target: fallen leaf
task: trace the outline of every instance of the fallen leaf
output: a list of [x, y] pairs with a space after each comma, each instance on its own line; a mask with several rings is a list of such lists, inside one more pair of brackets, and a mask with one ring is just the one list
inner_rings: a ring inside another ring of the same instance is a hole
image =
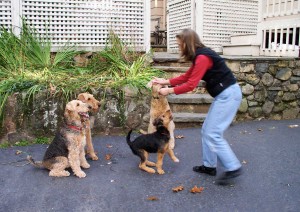
[[184, 190], [184, 187], [181, 185], [173, 188], [172, 189], [173, 192], [178, 192]]
[[247, 161], [243, 160], [242, 163], [243, 164], [247, 164]]
[[109, 144], [107, 144], [106, 147], [108, 148], [112, 148], [113, 146]]
[[153, 196], [150, 196], [146, 199], [151, 201], [155, 201], [159, 200], [157, 197]]
[[18, 150], [14, 153], [17, 155], [21, 154], [23, 152], [19, 150]]
[[297, 125], [289, 125], [289, 128], [297, 128], [299, 126]]
[[204, 189], [204, 187], [197, 187], [196, 185], [189, 191], [192, 193], [201, 193]]
[[264, 130], [260, 128], [256, 129], [259, 131], [263, 131]]
[[178, 135], [174, 137], [177, 139], [180, 139], [185, 137], [182, 135]]
[[110, 160], [112, 156], [111, 154], [106, 154], [105, 157], [106, 160]]

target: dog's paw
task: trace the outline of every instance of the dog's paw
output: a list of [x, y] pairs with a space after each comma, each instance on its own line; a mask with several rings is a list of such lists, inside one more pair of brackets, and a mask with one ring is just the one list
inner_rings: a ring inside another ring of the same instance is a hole
[[97, 160], [99, 159], [95, 154], [90, 156], [92, 160], [96, 161]]
[[174, 162], [178, 163], [179, 161], [179, 159], [175, 157], [173, 160]]
[[164, 170], [160, 169], [157, 170], [158, 174], [164, 174], [165, 173]]
[[79, 171], [75, 173], [76, 176], [80, 178], [82, 178], [86, 177], [86, 173], [82, 171]]
[[84, 164], [81, 164], [81, 167], [86, 169], [90, 168], [90, 164], [86, 163], [82, 163]]

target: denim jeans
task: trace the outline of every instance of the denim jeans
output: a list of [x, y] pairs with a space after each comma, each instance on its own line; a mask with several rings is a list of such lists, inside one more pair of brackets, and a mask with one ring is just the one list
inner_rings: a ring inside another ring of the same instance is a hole
[[217, 157], [224, 167], [226, 171], [231, 171], [236, 170], [241, 167], [241, 164], [232, 150], [230, 146], [223, 136], [224, 132], [229, 126], [232, 122], [235, 116], [240, 105], [242, 99], [242, 95], [241, 90], [237, 83], [227, 88], [214, 98], [214, 100], [211, 105], [209, 111], [202, 127], [202, 140], [203, 158], [203, 162], [204, 166], [209, 167], [217, 167]]

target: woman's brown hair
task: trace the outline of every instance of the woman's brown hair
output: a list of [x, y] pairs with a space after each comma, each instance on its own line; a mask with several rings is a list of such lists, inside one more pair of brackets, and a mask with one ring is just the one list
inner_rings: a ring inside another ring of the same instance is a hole
[[185, 60], [189, 61], [193, 61], [193, 60], [195, 56], [195, 52], [197, 48], [202, 48], [206, 46], [201, 42], [199, 37], [195, 31], [191, 29], [183, 29], [182, 32], [176, 35], [176, 38], [180, 40], [182, 44], [181, 49], [181, 55]]

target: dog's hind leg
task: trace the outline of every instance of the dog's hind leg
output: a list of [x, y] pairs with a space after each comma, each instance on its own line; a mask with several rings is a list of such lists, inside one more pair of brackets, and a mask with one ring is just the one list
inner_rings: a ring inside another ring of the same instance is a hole
[[179, 160], [175, 155], [172, 149], [169, 148], [167, 151], [167, 152], [171, 159], [175, 162], [179, 162]]
[[174, 137], [175, 123], [172, 121], [171, 121], [168, 126], [168, 129], [170, 133], [169, 147], [170, 149], [174, 149], [175, 147], [175, 135]]
[[[55, 160], [54, 164], [53, 162], [49, 173], [49, 176], [60, 177], [70, 176], [70, 173], [64, 169], [68, 168], [66, 167], [69, 167], [68, 159], [65, 157], [56, 157]], [[44, 162], [47, 163], [47, 161]]]
[[148, 157], [148, 153], [146, 151], [142, 150], [140, 150], [139, 152], [138, 150], [138, 155], [141, 159], [141, 161], [139, 165], [139, 168], [149, 173], [155, 173], [155, 170], [146, 166], [146, 164], [148, 160], [147, 161]]
[[163, 169], [162, 168], [163, 163], [164, 153], [157, 153], [157, 164], [156, 162], [157, 171], [159, 174], [163, 174], [165, 173]]
[[144, 153], [146, 158], [146, 165], [149, 166], [155, 167], [156, 165], [156, 163], [149, 161], [148, 158], [149, 155], [148, 152], [144, 151], [146, 152]]

